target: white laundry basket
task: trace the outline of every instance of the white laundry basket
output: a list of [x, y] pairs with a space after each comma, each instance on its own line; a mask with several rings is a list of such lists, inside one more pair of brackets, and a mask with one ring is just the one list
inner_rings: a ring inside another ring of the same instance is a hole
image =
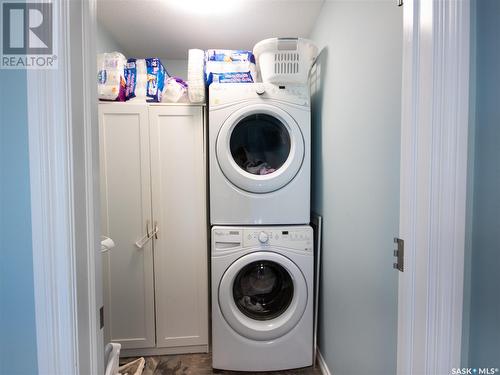
[[318, 53], [318, 49], [312, 41], [301, 38], [272, 38], [261, 41], [255, 45], [253, 50], [261, 76], [263, 82], [278, 83], [307, 83], [310, 69]]

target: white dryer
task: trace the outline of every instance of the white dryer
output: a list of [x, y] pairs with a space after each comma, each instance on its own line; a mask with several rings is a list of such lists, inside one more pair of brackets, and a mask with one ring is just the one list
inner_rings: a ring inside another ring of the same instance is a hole
[[305, 224], [310, 222], [310, 96], [308, 86], [295, 84], [277, 85], [266, 83], [240, 84], [211, 84], [209, 91], [209, 127], [210, 211], [211, 223], [215, 225], [291, 224]]
[[313, 250], [313, 232], [310, 226], [265, 227], [221, 227], [217, 226], [212, 228], [212, 334], [213, 368], [240, 371], [270, 371], [304, 367], [312, 365], [313, 359], [313, 285], [314, 281]]

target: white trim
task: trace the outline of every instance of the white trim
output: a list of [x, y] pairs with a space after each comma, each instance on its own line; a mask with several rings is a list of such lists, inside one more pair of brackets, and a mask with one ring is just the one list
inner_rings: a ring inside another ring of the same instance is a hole
[[[94, 253], [99, 251], [94, 209], [98, 203], [94, 196], [93, 165], [98, 153], [92, 153], [96, 146], [97, 138], [92, 122], [93, 84], [93, 54], [92, 49], [95, 14], [95, 0], [81, 2], [53, 1], [54, 43], [57, 47], [58, 70], [28, 70], [27, 77], [28, 115], [34, 285], [38, 367], [39, 374], [46, 375], [100, 373], [103, 366], [102, 335], [97, 327], [96, 293], [101, 287], [96, 281], [96, 260]], [[74, 181], [82, 180], [86, 181], [83, 187]], [[79, 129], [84, 136], [75, 133]], [[92, 31], [89, 38], [87, 31]]]
[[73, 180], [71, 130], [68, 126], [70, 114], [70, 105], [68, 95], [69, 69], [68, 27], [69, 9], [67, 2], [53, 2], [54, 28], [57, 37], [59, 70], [27, 70], [27, 83], [30, 173], [34, 286], [37, 341], [38, 369], [40, 374], [64, 374], [77, 373], [78, 365], [78, 333], [76, 329], [77, 316], [76, 305], [75, 255], [72, 184]]
[[470, 4], [468, 0], [461, 1], [407, 0], [404, 6], [403, 90], [400, 235], [405, 241], [405, 272], [399, 276], [398, 374], [434, 374], [449, 373], [453, 367], [460, 367], [465, 223], [468, 119], [469, 45]]
[[333, 372], [330, 371], [326, 362], [323, 357], [321, 353], [318, 348], [317, 353], [317, 362], [321, 372], [324, 375], [333, 375]]
[[[100, 238], [100, 188], [98, 180], [94, 177], [99, 175], [99, 142], [97, 112], [97, 98], [95, 86], [96, 68], [95, 42], [96, 38], [96, 0], [89, 0], [75, 3], [73, 13], [81, 24], [75, 31], [80, 45], [72, 41], [71, 45], [78, 53], [77, 59], [81, 65], [73, 64], [72, 73], [72, 91], [81, 91], [81, 100], [79, 95], [73, 99], [73, 103], [81, 101], [81, 112], [76, 111], [72, 114], [80, 119], [72, 126], [82, 128], [82, 138], [75, 134], [73, 141], [74, 145], [78, 143], [81, 149], [80, 153], [74, 153], [74, 158], [80, 161], [81, 168], [75, 163], [75, 171], [78, 167], [79, 178], [85, 181], [85, 185], [80, 192], [81, 196], [73, 202], [83, 201], [84, 205], [75, 214], [83, 217], [79, 229], [84, 236], [77, 249], [80, 256], [77, 260], [78, 280], [79, 322], [78, 320], [80, 369], [81, 373], [99, 374], [104, 372], [104, 364], [103, 360], [104, 346], [103, 331], [100, 327], [99, 310], [103, 303], [102, 272], [102, 262]], [[76, 23], [72, 19], [71, 26]]]
[[130, 357], [153, 356], [157, 356], [174, 355], [185, 354], [194, 353], [192, 354], [201, 353], [209, 353], [209, 345], [190, 345], [187, 346], [156, 348], [128, 349], [122, 349], [120, 353], [120, 357]]

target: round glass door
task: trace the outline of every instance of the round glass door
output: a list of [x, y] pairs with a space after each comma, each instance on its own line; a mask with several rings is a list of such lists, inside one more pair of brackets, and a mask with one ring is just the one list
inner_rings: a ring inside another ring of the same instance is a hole
[[293, 280], [287, 271], [280, 265], [274, 262], [268, 261], [256, 261], [245, 266], [237, 275], [233, 284], [233, 297], [236, 305], [241, 312], [252, 319], [263, 321], [273, 319], [284, 313], [290, 305], [294, 295]]
[[306, 281], [300, 269], [288, 258], [272, 251], [254, 252], [241, 257], [232, 263], [223, 274], [218, 287], [218, 305], [225, 320], [239, 334], [250, 339], [262, 341], [275, 339], [284, 335], [294, 328], [303, 315], [308, 301], [308, 290]]
[[280, 120], [267, 114], [252, 114], [241, 120], [233, 129], [230, 139], [230, 151], [233, 158], [236, 163], [242, 170], [255, 175], [265, 175], [276, 172], [287, 160], [291, 149], [290, 136], [287, 128]]
[[261, 104], [244, 107], [232, 114], [222, 125], [217, 138], [216, 150], [218, 163], [226, 178], [234, 185], [246, 191], [256, 193], [267, 193], [280, 189], [289, 183], [299, 171], [304, 157], [304, 140], [299, 127], [293, 118], [286, 112], [275, 106]]

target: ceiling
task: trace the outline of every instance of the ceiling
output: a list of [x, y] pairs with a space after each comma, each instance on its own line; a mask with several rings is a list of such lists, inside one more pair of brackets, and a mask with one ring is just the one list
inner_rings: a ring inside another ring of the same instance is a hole
[[213, 48], [224, 49], [252, 49], [255, 43], [266, 38], [279, 36], [286, 37], [307, 37], [311, 31], [319, 13], [324, 0], [97, 0], [98, 20], [124, 50], [127, 55], [136, 57], [161, 56], [170, 59], [187, 59], [187, 49], [192, 48], [209, 49]]

